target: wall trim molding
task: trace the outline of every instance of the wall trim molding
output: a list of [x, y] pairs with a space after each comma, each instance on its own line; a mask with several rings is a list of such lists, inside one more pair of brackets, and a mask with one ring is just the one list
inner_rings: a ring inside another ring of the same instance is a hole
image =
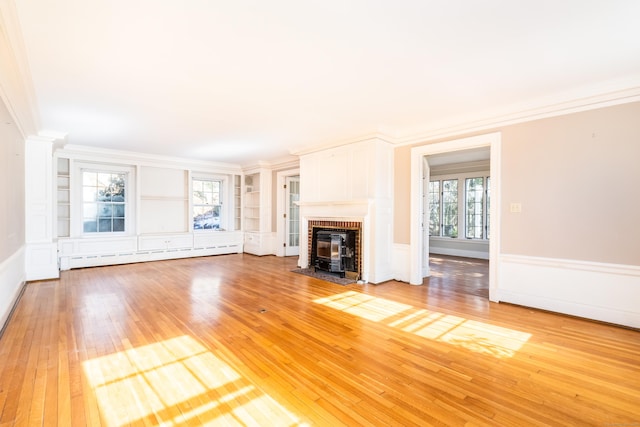
[[626, 275], [640, 278], [640, 266], [597, 262], [566, 259], [550, 258], [529, 256], [509, 254], [500, 254], [501, 261], [515, 263], [546, 267], [551, 268], [558, 268], [607, 274]]
[[23, 246], [15, 252], [0, 264], [0, 331], [4, 331], [4, 328], [10, 317], [15, 307], [26, 284], [24, 264], [25, 266], [25, 247]]
[[500, 288], [493, 290], [496, 301], [512, 303], [635, 328], [640, 328], [640, 307], [636, 306], [640, 298], [640, 266], [624, 265], [576, 260], [558, 259], [506, 254], [501, 254], [500, 259]]

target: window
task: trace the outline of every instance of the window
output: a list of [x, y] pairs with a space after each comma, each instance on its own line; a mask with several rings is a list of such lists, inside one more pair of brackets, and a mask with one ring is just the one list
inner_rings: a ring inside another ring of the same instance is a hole
[[82, 197], [83, 205], [82, 209], [83, 227], [83, 233], [102, 233], [125, 232], [127, 205], [126, 199], [127, 173], [118, 172], [82, 170]]
[[429, 224], [429, 236], [440, 236], [440, 181], [429, 181], [429, 192], [428, 196], [429, 204], [429, 215], [430, 219]]
[[193, 179], [192, 186], [193, 226], [194, 230], [217, 230], [221, 228], [222, 186], [222, 180], [212, 179]]
[[458, 236], [458, 180], [455, 179], [441, 181], [443, 189], [442, 192], [442, 208], [443, 212], [442, 219], [442, 236], [457, 238]]
[[[481, 175], [461, 174], [430, 181], [428, 194], [430, 223], [429, 224], [429, 236], [438, 236], [454, 238], [479, 239], [489, 239], [489, 215], [490, 201], [489, 197], [490, 177]], [[461, 223], [462, 229], [458, 229]]]
[[465, 181], [465, 198], [466, 202], [465, 211], [466, 218], [465, 237], [469, 239], [483, 239], [483, 222], [484, 180], [481, 176], [474, 178], [467, 178]]

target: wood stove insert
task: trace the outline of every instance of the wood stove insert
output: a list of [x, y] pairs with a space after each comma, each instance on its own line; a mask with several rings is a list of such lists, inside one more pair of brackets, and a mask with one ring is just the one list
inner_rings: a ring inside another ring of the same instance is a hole
[[357, 230], [314, 227], [312, 234], [311, 263], [315, 271], [321, 270], [340, 275], [343, 279], [348, 273], [350, 277], [357, 279], [359, 275], [358, 272]]

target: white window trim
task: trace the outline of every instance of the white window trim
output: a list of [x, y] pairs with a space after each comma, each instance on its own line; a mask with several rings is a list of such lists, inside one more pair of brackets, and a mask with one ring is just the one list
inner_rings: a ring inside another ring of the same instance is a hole
[[[486, 238], [486, 228], [482, 239], [465, 237], [467, 224], [466, 223], [466, 179], [482, 177], [484, 180], [485, 194], [483, 200], [483, 221], [486, 227], [486, 222], [488, 213], [486, 195], [486, 179], [491, 176], [489, 170], [470, 172], [456, 174], [436, 175], [432, 175], [428, 181], [440, 180], [441, 182], [447, 180], [458, 179], [458, 236], [454, 238], [445, 236], [429, 236], [430, 239], [447, 241], [454, 240], [481, 242], [487, 242], [490, 240]], [[442, 204], [441, 202], [440, 216], [441, 226], [442, 224]]]
[[[90, 162], [74, 162], [73, 167], [73, 172], [71, 178], [71, 186], [70, 203], [71, 207], [70, 218], [70, 237], [77, 238], [99, 238], [112, 237], [131, 236], [136, 234], [135, 226], [136, 204], [136, 168], [133, 166], [105, 164]], [[114, 173], [125, 173], [125, 232], [84, 232], [83, 227], [83, 184], [82, 179], [83, 171], [88, 171]]]
[[[189, 231], [196, 233], [208, 233], [222, 231], [228, 231], [233, 229], [233, 206], [234, 202], [230, 176], [218, 174], [212, 174], [193, 172], [190, 177], [189, 182]], [[220, 221], [220, 227], [218, 230], [214, 229], [194, 229], [193, 224], [193, 210], [194, 206], [193, 193], [193, 180], [216, 181], [221, 181], [220, 191], [222, 192], [221, 198]]]

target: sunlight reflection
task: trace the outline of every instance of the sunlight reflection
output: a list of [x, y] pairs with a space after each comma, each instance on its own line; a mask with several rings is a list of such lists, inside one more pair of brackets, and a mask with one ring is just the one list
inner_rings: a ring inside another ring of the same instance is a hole
[[353, 291], [349, 291], [341, 294], [334, 295], [330, 297], [317, 299], [314, 302], [352, 314], [374, 321], [380, 321], [394, 314], [411, 308], [411, 306], [370, 296]]
[[498, 357], [512, 357], [530, 339], [531, 334], [461, 317], [418, 308], [386, 299], [363, 294], [353, 291], [348, 291], [327, 297], [314, 300], [314, 302], [370, 320], [383, 323], [385, 320], [387, 325], [426, 338], [462, 347], [468, 350]]
[[179, 337], [89, 360], [83, 363], [84, 372], [97, 398], [106, 424], [111, 427], [121, 426], [134, 423], [175, 426], [189, 421], [200, 426], [222, 422], [233, 425], [263, 425], [267, 420], [270, 425], [303, 426], [297, 417], [236, 372], [233, 368], [206, 349], [190, 336]]
[[220, 301], [220, 289], [221, 281], [219, 277], [197, 277], [192, 280], [188, 294], [189, 294], [191, 304], [190, 307], [191, 320], [195, 322], [209, 322], [217, 318], [217, 311], [211, 308], [217, 307]]

